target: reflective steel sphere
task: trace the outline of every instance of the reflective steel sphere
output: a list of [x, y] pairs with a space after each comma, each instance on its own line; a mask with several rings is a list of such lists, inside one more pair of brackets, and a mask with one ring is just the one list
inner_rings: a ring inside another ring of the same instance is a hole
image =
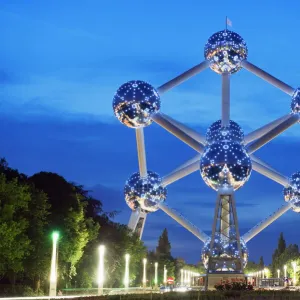
[[244, 139], [244, 133], [241, 127], [235, 122], [231, 120], [230, 119], [229, 126], [223, 127], [222, 128], [221, 121], [222, 120], [219, 120], [215, 122], [208, 128], [206, 135], [206, 140], [208, 144], [211, 144], [215, 142], [224, 141], [229, 141], [241, 143]]
[[293, 174], [289, 179], [290, 186], [285, 188], [284, 188], [283, 192], [284, 194], [284, 198], [286, 202], [292, 202], [293, 205], [292, 208], [294, 211], [299, 213], [300, 211], [300, 172], [297, 172]]
[[300, 113], [300, 88], [297, 88], [294, 93], [292, 97], [291, 108], [292, 112], [295, 113]]
[[157, 91], [149, 84], [143, 81], [133, 80], [135, 81], [130, 81], [122, 85], [117, 91], [113, 99], [113, 107], [114, 113], [120, 122], [129, 127], [133, 128], [144, 127], [152, 124], [151, 115], [157, 113], [160, 109], [160, 98]]
[[247, 58], [247, 54], [248, 52], [246, 44], [244, 40], [241, 36], [234, 32], [227, 30], [223, 30], [212, 35], [208, 40], [205, 46], [204, 55], [206, 59], [210, 61], [210, 68], [215, 72], [220, 74], [226, 72], [230, 73], [234, 73], [241, 69], [241, 61]]
[[200, 168], [201, 176], [208, 186], [216, 190], [217, 190], [223, 187], [231, 187], [235, 190], [239, 189], [249, 179], [252, 168], [252, 164], [250, 158], [245, 149], [241, 144], [232, 142], [218, 142], [207, 146], [200, 160]]
[[124, 190], [125, 200], [129, 207], [134, 210], [140, 205], [142, 209], [148, 212], [153, 212], [158, 210], [158, 204], [166, 200], [167, 191], [166, 188], [161, 185], [161, 178], [155, 173], [151, 171], [148, 171], [148, 176], [144, 178], [140, 177], [139, 172], [133, 174], [127, 181]]
[[[239, 259], [239, 253], [236, 241], [232, 242], [227, 242], [220, 238], [219, 234], [216, 234], [215, 242], [212, 251], [212, 256], [210, 253], [210, 245], [211, 239], [209, 238], [204, 244], [202, 251], [202, 262], [207, 270], [209, 258], [212, 257], [216, 259], [220, 258], [219, 268], [217, 267], [215, 271], [235, 271], [236, 269], [235, 261], [233, 260]], [[240, 241], [242, 254], [243, 268], [247, 265], [249, 253], [245, 242], [241, 239]]]

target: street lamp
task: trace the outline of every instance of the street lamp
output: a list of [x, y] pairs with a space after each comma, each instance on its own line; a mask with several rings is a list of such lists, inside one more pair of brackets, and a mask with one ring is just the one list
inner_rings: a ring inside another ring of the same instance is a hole
[[52, 240], [53, 244], [51, 262], [50, 275], [50, 279], [49, 296], [56, 296], [57, 292], [57, 255], [58, 257], [57, 248], [57, 244], [59, 237], [59, 233], [55, 231], [52, 234]]
[[278, 268], [277, 272], [278, 274], [278, 278], [280, 278], [280, 270]]
[[125, 254], [125, 270], [124, 283], [125, 289], [128, 289], [129, 287], [129, 264], [130, 256], [129, 254]]
[[98, 273], [98, 295], [103, 295], [103, 291], [104, 275], [104, 257], [105, 247], [104, 245], [100, 245], [99, 248], [99, 256]]
[[165, 286], [167, 282], [167, 272], [166, 265], [164, 265], [164, 282]]
[[292, 262], [293, 270], [294, 275], [293, 273], [294, 276], [293, 277], [293, 284], [295, 287], [296, 283], [296, 262]]
[[143, 260], [143, 287], [146, 287], [146, 268], [147, 260], [145, 257]]
[[154, 282], [156, 288], [158, 285], [158, 262], [155, 262], [155, 275]]
[[182, 286], [184, 282], [183, 279], [183, 269], [181, 269], [181, 284]]
[[287, 267], [288, 266], [284, 265], [284, 281], [285, 279], [284, 285], [287, 286]]

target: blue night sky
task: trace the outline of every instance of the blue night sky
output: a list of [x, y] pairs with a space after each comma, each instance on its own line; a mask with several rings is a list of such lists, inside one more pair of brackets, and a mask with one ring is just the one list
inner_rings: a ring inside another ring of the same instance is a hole
[[[112, 110], [112, 99], [115, 91], [124, 82], [134, 79], [146, 80], [157, 87], [203, 60], [203, 49], [206, 41], [214, 32], [224, 29], [225, 15], [229, 16], [233, 23], [232, 29], [242, 35], [247, 43], [249, 51], [248, 60], [293, 86], [298, 87], [300, 80], [300, 66], [299, 53], [300, 1], [213, 1], [110, 1], [11, 1], [1, 1], [0, 12], [0, 24], [2, 41], [0, 49], [0, 118], [1, 122], [0, 137], [2, 141], [0, 154], [6, 158], [12, 167], [30, 175], [43, 170], [55, 172], [65, 176], [67, 180], [83, 184], [102, 200], [106, 211], [114, 209], [121, 211], [116, 220], [126, 224], [131, 214], [123, 199], [122, 190], [126, 179], [138, 169], [134, 130], [125, 127], [114, 118]], [[207, 70], [166, 94], [162, 98], [162, 111], [204, 133], [207, 127], [220, 117], [221, 76]], [[289, 96], [243, 70], [233, 76], [231, 82], [232, 119], [241, 125], [246, 133], [289, 112], [290, 101]], [[216, 194], [203, 183], [201, 175], [197, 172], [171, 185], [168, 189], [168, 203], [187, 217], [196, 225], [209, 233], [212, 222]], [[249, 181], [236, 195], [240, 229], [242, 234], [279, 207], [284, 203], [281, 186], [253, 172]], [[148, 168], [163, 176], [195, 154], [193, 150], [155, 124], [145, 129]], [[148, 216], [143, 239], [150, 248], [155, 247], [158, 237], [164, 228], [168, 228], [174, 256], [181, 256], [189, 262], [195, 262], [199, 260], [202, 243], [161, 211]], [[256, 153], [286, 176], [300, 169], [299, 152], [299, 125], [298, 124]], [[251, 258], [257, 261], [261, 254], [269, 264], [281, 230], [289, 243], [299, 243], [299, 233], [295, 230], [300, 224], [300, 218], [296, 213], [288, 212], [248, 244]]]

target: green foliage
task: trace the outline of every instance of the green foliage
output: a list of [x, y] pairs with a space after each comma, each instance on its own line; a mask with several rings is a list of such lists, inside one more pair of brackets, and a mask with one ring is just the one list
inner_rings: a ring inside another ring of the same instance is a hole
[[158, 257], [163, 257], [161, 256], [170, 257], [171, 255], [171, 245], [169, 241], [168, 234], [168, 232], [166, 228], [163, 231], [162, 235], [160, 236], [158, 241], [158, 245], [156, 249], [156, 253]]

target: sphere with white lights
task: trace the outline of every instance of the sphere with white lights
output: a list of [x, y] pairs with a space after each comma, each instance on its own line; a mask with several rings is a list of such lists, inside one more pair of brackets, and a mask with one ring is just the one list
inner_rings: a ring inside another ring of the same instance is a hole
[[160, 97], [158, 93], [155, 88], [148, 83], [141, 81], [137, 80], [133, 80], [126, 83], [119, 87], [113, 99], [113, 109], [115, 115], [121, 123], [129, 127], [134, 128], [144, 127], [152, 124], [151, 115], [157, 113], [160, 109]]
[[235, 122], [231, 120], [229, 121], [229, 125], [227, 126], [222, 126], [221, 120], [219, 120], [215, 122], [208, 128], [206, 135], [206, 141], [209, 145], [210, 144], [221, 141], [229, 141], [241, 143], [244, 139], [244, 133], [241, 127]]
[[217, 73], [221, 74], [224, 73], [235, 73], [241, 69], [241, 61], [247, 58], [247, 54], [248, 52], [247, 48], [246, 43], [242, 37], [238, 34], [232, 31], [227, 30], [223, 30], [216, 33], [211, 36], [208, 40], [205, 46], [204, 55], [206, 60], [210, 61], [210, 68]]
[[236, 190], [243, 186], [250, 176], [252, 168], [251, 160], [243, 145], [233, 142], [222, 141], [207, 146], [200, 160], [200, 171], [203, 179], [207, 185], [215, 190], [219, 190], [221, 188], [231, 187]]
[[299, 114], [300, 112], [300, 88], [297, 88], [294, 93], [292, 97], [291, 108], [292, 112], [295, 113]]
[[158, 204], [165, 201], [167, 194], [166, 188], [161, 185], [161, 177], [157, 174], [149, 170], [146, 177], [141, 177], [139, 172], [133, 174], [127, 181], [124, 188], [125, 200], [129, 207], [134, 210], [139, 206], [147, 212], [154, 212], [159, 209]]
[[[216, 271], [234, 271], [238, 269], [235, 263], [235, 260], [238, 260], [240, 257], [238, 248], [236, 240], [230, 240], [226, 241], [225, 239], [221, 239], [219, 234], [216, 234], [214, 243], [212, 248], [212, 252], [210, 251], [211, 241], [210, 237], [204, 244], [202, 251], [202, 255], [201, 255], [204, 266], [207, 270], [210, 256], [216, 260], [220, 259], [216, 267]], [[242, 256], [243, 267], [246, 267], [248, 260], [249, 253], [245, 242], [241, 238], [240, 241]]]
[[289, 187], [285, 187], [283, 191], [284, 195], [284, 198], [286, 202], [291, 202], [292, 204], [292, 208], [294, 211], [299, 213], [300, 211], [300, 172], [295, 172], [289, 179]]

